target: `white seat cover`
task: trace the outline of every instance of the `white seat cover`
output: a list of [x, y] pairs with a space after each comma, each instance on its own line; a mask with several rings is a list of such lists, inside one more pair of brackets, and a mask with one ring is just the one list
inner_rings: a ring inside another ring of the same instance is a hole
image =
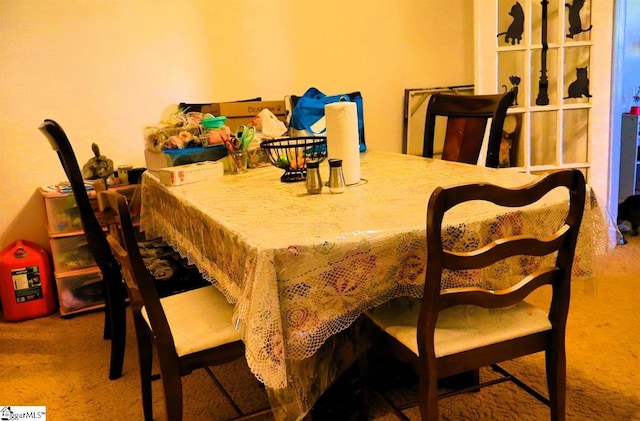
[[[234, 306], [227, 301], [223, 294], [218, 291], [213, 285], [162, 298], [161, 302], [173, 335], [176, 351], [179, 357], [185, 355], [237, 341], [241, 339], [239, 334], [234, 328], [232, 319], [234, 310]], [[145, 307], [141, 311], [148, 325], [149, 321]]]
[[[503, 309], [486, 309], [474, 306], [456, 306], [440, 312], [435, 331], [434, 338], [435, 353], [436, 357], [450, 355], [496, 343], [551, 329], [551, 325], [547, 312], [526, 302], [521, 302], [514, 306]], [[404, 345], [418, 356], [417, 335], [417, 324], [420, 305], [420, 299], [403, 297], [398, 299], [392, 300], [367, 312], [367, 316], [377, 325]]]

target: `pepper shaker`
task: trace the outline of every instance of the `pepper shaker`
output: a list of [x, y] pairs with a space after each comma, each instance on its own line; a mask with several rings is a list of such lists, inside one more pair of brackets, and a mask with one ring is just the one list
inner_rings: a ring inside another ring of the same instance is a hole
[[322, 189], [322, 182], [319, 170], [319, 161], [310, 161], [307, 163], [306, 184], [307, 192], [310, 194], [317, 194], [321, 193]]
[[330, 172], [328, 184], [331, 193], [343, 193], [345, 189], [345, 182], [341, 159], [329, 159]]

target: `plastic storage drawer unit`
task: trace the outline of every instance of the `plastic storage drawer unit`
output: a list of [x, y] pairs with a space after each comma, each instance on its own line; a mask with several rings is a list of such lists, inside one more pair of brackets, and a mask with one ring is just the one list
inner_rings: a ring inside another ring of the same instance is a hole
[[70, 271], [82, 269], [97, 265], [88, 246], [87, 238], [83, 235], [55, 238], [51, 240], [52, 255], [54, 256], [54, 269], [57, 274]]
[[67, 195], [46, 200], [46, 209], [49, 232], [53, 234], [82, 230], [82, 223], [78, 209], [73, 195]]
[[59, 297], [60, 314], [64, 316], [77, 312], [88, 310], [93, 307], [98, 308], [103, 306], [104, 302], [104, 293], [103, 282], [99, 273], [94, 271], [74, 276], [56, 278]]

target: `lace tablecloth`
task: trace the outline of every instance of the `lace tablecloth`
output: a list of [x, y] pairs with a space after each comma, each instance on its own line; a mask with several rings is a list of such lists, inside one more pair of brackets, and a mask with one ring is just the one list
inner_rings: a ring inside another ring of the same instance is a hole
[[[294, 378], [286, 361], [302, 360], [313, 355], [328, 338], [346, 328], [364, 311], [398, 296], [421, 296], [425, 261], [425, 226], [427, 201], [435, 187], [468, 182], [490, 182], [505, 186], [518, 186], [533, 180], [535, 176], [504, 169], [495, 169], [404, 155], [369, 151], [361, 156], [362, 182], [340, 194], [331, 194], [326, 187], [320, 195], [307, 195], [304, 183], [284, 183], [280, 181], [281, 170], [271, 167], [251, 169], [246, 174], [228, 175], [214, 180], [173, 187], [162, 186], [152, 174], [145, 173], [142, 185], [142, 229], [152, 235], [159, 235], [186, 257], [236, 305], [235, 321], [246, 345], [246, 357], [252, 372], [271, 389], [286, 388]], [[525, 226], [545, 231], [554, 228], [540, 223], [540, 215], [555, 214], [558, 224], [562, 223], [567, 207], [567, 198], [559, 192], [547, 196], [544, 204], [524, 211], [497, 214], [493, 205], [481, 204], [460, 207], [449, 214], [445, 237], [460, 250], [476, 248], [499, 234], [516, 233]], [[595, 200], [590, 200], [587, 205], [574, 266], [574, 278], [589, 277], [593, 274], [592, 257], [595, 251], [605, 251], [610, 245], [605, 221]], [[501, 285], [509, 282], [522, 265], [534, 265], [540, 262], [520, 260], [511, 265], [488, 268], [481, 276]], [[480, 283], [481, 273], [469, 273], [462, 277], [442, 280], [447, 285]], [[321, 163], [322, 180], [327, 180], [329, 166]]]

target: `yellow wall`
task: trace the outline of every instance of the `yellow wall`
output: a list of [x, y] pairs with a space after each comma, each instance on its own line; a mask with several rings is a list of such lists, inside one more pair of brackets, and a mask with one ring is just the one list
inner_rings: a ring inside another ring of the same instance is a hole
[[368, 148], [401, 151], [403, 89], [473, 83], [473, 0], [45, 0], [0, 0], [0, 249], [19, 237], [47, 245], [42, 202], [36, 188], [65, 179], [57, 157], [37, 128], [45, 117], [58, 121], [68, 133], [81, 165], [92, 156], [90, 144], [94, 141], [115, 164], [144, 165], [142, 127], [156, 122], [179, 102], [225, 101], [260, 96], [264, 99], [280, 99], [289, 94], [301, 95], [311, 85], [331, 94], [361, 90], [363, 97]]

